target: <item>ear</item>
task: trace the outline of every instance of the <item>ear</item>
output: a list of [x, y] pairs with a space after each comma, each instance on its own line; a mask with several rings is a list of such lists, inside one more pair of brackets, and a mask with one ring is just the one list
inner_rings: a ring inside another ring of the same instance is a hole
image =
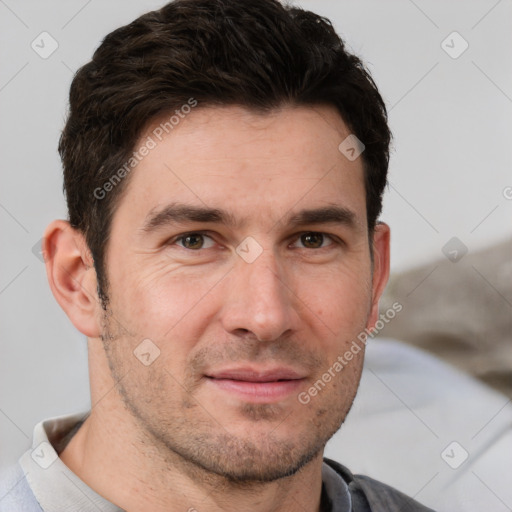
[[382, 222], [378, 222], [375, 227], [373, 235], [372, 248], [374, 261], [373, 265], [372, 288], [372, 297], [371, 310], [367, 325], [367, 329], [371, 329], [375, 324], [379, 316], [379, 301], [382, 294], [388, 281], [390, 268], [390, 229], [388, 225]]
[[101, 332], [98, 320], [101, 306], [97, 293], [97, 279], [92, 256], [82, 233], [72, 228], [68, 221], [56, 220], [49, 224], [44, 233], [42, 247], [49, 284], [55, 298], [76, 328], [88, 337], [99, 337]]

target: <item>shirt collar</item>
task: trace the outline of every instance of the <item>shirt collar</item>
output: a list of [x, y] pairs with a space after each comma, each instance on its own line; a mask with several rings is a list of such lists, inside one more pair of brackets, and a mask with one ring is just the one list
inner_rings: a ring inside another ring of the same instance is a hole
[[325, 462], [322, 464], [322, 473], [323, 489], [328, 499], [328, 504], [326, 504], [326, 510], [332, 512], [350, 512], [352, 509], [352, 502], [350, 492], [347, 484], [341, 475], [339, 474]]
[[[64, 464], [58, 455], [64, 448], [88, 416], [89, 411], [51, 418], [42, 421], [34, 427], [32, 448], [23, 454], [19, 461], [34, 495], [44, 512], [67, 512], [71, 510], [79, 510], [83, 512], [124, 512], [123, 510], [105, 499], [89, 487]], [[351, 508], [351, 498], [348, 486], [342, 476], [324, 462], [322, 468], [322, 504], [325, 508], [325, 512], [349, 512]]]
[[19, 462], [24, 471], [28, 484], [44, 512], [68, 512], [72, 510], [79, 510], [83, 512], [122, 512], [124, 511], [95, 492], [73, 473], [61, 460], [58, 455], [64, 448], [89, 413], [85, 412], [47, 419], [37, 424], [34, 429], [33, 436], [32, 448], [22, 455]]

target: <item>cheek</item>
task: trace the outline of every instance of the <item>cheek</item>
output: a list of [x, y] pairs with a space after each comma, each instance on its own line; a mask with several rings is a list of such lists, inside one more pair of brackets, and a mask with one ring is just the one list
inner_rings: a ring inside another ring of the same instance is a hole
[[[117, 311], [140, 336], [161, 341], [175, 338], [186, 333], [193, 338], [195, 332], [211, 318], [213, 306], [212, 299], [214, 292], [215, 284], [219, 279], [214, 272], [188, 272], [187, 276], [182, 270], [164, 263], [150, 272], [127, 272], [120, 282], [117, 304]], [[186, 343], [185, 339], [180, 339], [180, 343]]]
[[312, 321], [321, 322], [336, 336], [351, 334], [365, 325], [367, 317], [370, 311], [371, 297], [371, 286], [369, 272], [361, 268], [357, 270], [346, 270], [318, 275], [297, 287], [297, 293], [312, 315]]

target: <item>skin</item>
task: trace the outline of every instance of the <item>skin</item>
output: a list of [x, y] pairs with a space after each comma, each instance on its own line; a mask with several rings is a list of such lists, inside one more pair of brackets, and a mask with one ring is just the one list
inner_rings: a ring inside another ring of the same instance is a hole
[[[389, 227], [379, 222], [370, 241], [367, 226], [362, 158], [350, 162], [337, 149], [350, 132], [333, 107], [286, 107], [268, 114], [258, 114], [237, 106], [206, 108], [197, 107], [136, 166], [114, 217], [106, 255], [110, 303], [106, 314], [98, 300], [94, 265], [83, 236], [60, 219], [47, 227], [44, 246], [49, 283], [57, 300], [75, 326], [88, 337], [92, 409], [89, 417], [60, 455], [62, 461], [96, 492], [129, 512], [148, 510], [262, 511], [320, 510], [322, 452], [327, 441], [339, 428], [351, 407], [361, 376], [363, 350], [305, 406], [296, 397], [309, 389], [350, 346], [359, 333], [377, 321], [379, 300], [389, 274]], [[243, 395], [223, 388], [209, 375], [223, 369], [244, 366], [259, 370], [279, 366], [294, 369], [300, 377], [292, 391], [280, 397]], [[239, 225], [201, 221], [169, 222], [151, 233], [142, 230], [147, 214], [173, 202], [191, 206], [226, 209]], [[335, 205], [351, 211], [353, 224], [325, 222], [291, 225], [288, 218], [301, 210]], [[133, 353], [145, 338], [158, 347], [159, 355], [147, 367]], [[263, 251], [250, 264], [236, 252], [246, 237], [254, 238], [251, 255], [260, 247]], [[158, 124], [158, 119], [141, 134], [141, 144]], [[207, 234], [185, 239], [179, 235], [199, 232]]]

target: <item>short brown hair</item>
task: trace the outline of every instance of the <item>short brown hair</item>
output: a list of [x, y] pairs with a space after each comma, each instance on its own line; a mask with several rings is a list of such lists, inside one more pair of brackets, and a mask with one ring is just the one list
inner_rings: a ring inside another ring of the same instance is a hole
[[386, 184], [391, 134], [387, 122], [386, 108], [374, 82], [359, 58], [347, 52], [343, 42], [327, 19], [299, 8], [283, 5], [276, 0], [175, 0], [159, 10], [148, 13], [109, 34], [95, 52], [91, 61], [77, 71], [70, 88], [68, 119], [58, 144], [64, 170], [64, 186], [71, 225], [83, 233], [93, 257], [98, 279], [98, 292], [104, 308], [108, 302], [108, 286], [104, 258], [113, 216], [129, 180], [125, 178], [100, 200], [94, 191], [103, 186], [129, 159], [143, 128], [156, 117], [179, 108], [193, 98], [202, 106], [240, 105], [260, 112], [268, 112], [285, 104], [298, 105], [328, 104], [336, 107], [347, 126], [366, 145], [362, 156], [364, 165], [368, 227], [371, 232], [381, 211], [383, 190]]

